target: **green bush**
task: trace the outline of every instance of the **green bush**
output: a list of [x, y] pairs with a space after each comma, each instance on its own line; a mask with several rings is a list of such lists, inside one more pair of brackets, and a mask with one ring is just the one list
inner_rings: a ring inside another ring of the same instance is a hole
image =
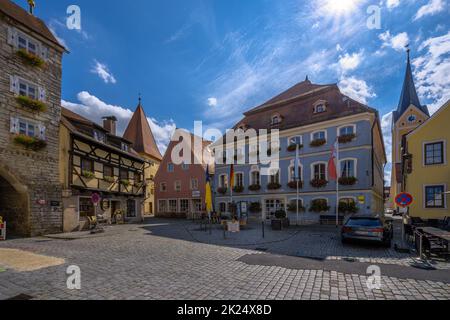
[[83, 170], [82, 173], [83, 177], [88, 178], [86, 179], [91, 179], [95, 178], [95, 173], [92, 172], [88, 170]]
[[359, 210], [359, 208], [357, 207], [355, 202], [345, 203], [347, 202], [340, 202], [339, 205], [339, 213], [345, 213], [349, 214], [352, 213], [357, 213]]
[[319, 213], [323, 212], [327, 212], [329, 211], [331, 207], [327, 205], [327, 204], [326, 200], [318, 199], [320, 200], [313, 200], [311, 203], [311, 205], [309, 211], [312, 212]]

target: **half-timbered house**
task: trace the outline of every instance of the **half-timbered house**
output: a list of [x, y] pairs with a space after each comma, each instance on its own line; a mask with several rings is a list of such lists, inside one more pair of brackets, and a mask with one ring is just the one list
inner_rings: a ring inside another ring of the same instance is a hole
[[[143, 177], [145, 161], [131, 146], [131, 142], [121, 137], [117, 136], [115, 131], [117, 118], [113, 117], [105, 117], [103, 127], [69, 110], [62, 108], [62, 114], [60, 134], [60, 177], [63, 188], [64, 226], [64, 231], [82, 230], [89, 226], [89, 217], [96, 217], [112, 223], [129, 222], [136, 222], [142, 220], [143, 204], [145, 199], [146, 185]], [[100, 201], [96, 203], [95, 199], [99, 197]]]

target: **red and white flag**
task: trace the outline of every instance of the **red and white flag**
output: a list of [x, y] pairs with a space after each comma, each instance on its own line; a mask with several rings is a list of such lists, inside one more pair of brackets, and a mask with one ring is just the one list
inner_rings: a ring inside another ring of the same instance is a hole
[[336, 181], [337, 179], [337, 167], [336, 163], [338, 155], [338, 149], [339, 145], [337, 139], [336, 141], [332, 148], [331, 157], [328, 164], [328, 171], [329, 179], [332, 180]]

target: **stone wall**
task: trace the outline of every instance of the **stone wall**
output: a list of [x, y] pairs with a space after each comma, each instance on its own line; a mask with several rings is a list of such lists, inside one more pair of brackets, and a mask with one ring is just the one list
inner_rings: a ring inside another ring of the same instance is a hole
[[[62, 218], [61, 187], [59, 183], [58, 158], [59, 141], [58, 137], [61, 109], [60, 105], [61, 97], [62, 49], [36, 34], [29, 32], [26, 28], [5, 16], [0, 14], [0, 75], [0, 168], [12, 176], [27, 189], [30, 206], [28, 212], [21, 213], [28, 217], [29, 225], [23, 235], [35, 235], [58, 232], [62, 231]], [[48, 60], [43, 68], [33, 67], [26, 64], [17, 56], [15, 48], [7, 42], [8, 32], [8, 26], [16, 27], [26, 34], [46, 45], [49, 49]], [[13, 142], [14, 135], [10, 133], [11, 117], [26, 119], [45, 126], [47, 147], [39, 151], [31, 151]], [[14, 93], [10, 91], [10, 75], [19, 77], [37, 84], [46, 89], [46, 100], [47, 110], [43, 112], [35, 112], [24, 108], [18, 105]]]

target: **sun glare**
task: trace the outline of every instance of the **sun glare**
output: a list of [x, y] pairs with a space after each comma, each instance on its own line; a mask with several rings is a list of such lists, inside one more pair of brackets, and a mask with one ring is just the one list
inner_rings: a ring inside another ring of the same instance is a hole
[[324, 10], [328, 13], [332, 15], [339, 15], [348, 14], [355, 10], [361, 0], [324, 0], [322, 5]]

